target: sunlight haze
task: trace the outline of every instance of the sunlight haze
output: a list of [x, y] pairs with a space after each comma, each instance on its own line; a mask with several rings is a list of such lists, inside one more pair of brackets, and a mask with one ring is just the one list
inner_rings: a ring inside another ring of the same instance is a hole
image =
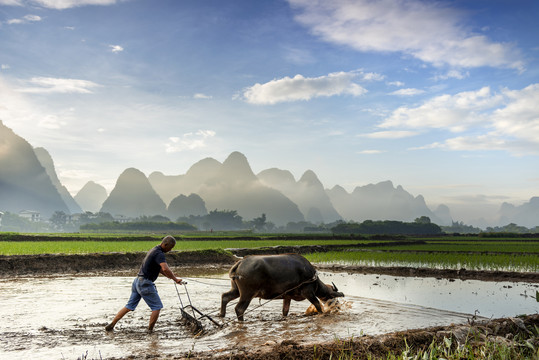
[[538, 1], [443, 1], [291, 0], [287, 1], [79, 0], [0, 0], [0, 120], [34, 147], [45, 147], [54, 161], [59, 180], [74, 195], [90, 180], [111, 191], [123, 170], [134, 167], [148, 176], [155, 170], [167, 175], [184, 174], [194, 164], [208, 156], [222, 162], [235, 150], [245, 155], [255, 174], [271, 168], [289, 170], [297, 180], [311, 169], [328, 190], [339, 184], [349, 192], [358, 186], [390, 180], [415, 196], [423, 195], [430, 209], [442, 204], [450, 207], [454, 221], [494, 216], [504, 201], [518, 206], [539, 194], [539, 30]]

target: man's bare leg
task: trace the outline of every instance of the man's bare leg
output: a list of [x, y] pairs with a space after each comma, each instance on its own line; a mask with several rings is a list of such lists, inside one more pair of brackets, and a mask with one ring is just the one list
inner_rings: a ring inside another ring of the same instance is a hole
[[160, 310], [155, 310], [151, 312], [150, 320], [148, 330], [150, 332], [152, 332], [155, 325], [158, 319], [160, 312]]
[[120, 310], [110, 324], [105, 327], [105, 330], [107, 331], [111, 331], [115, 328], [114, 327], [119, 320], [129, 312], [131, 311], [131, 310], [125, 307]]

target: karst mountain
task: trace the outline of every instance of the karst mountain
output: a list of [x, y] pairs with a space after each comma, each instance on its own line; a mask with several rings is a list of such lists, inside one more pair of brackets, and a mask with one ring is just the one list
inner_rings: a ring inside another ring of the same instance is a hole
[[46, 170], [39, 160], [34, 150], [30, 144], [7, 127], [0, 120], [0, 211], [18, 213], [25, 210], [39, 212], [42, 217], [48, 218], [56, 211], [70, 212], [68, 208]]
[[83, 211], [88, 211], [93, 213], [98, 212], [101, 208], [108, 195], [106, 190], [103, 186], [98, 184], [93, 181], [89, 181], [84, 185], [74, 197], [75, 201], [79, 204]]
[[[329, 223], [339, 220], [349, 221], [384, 220], [414, 221], [417, 217], [426, 216], [439, 225], [450, 225], [452, 221], [450, 209], [444, 205], [440, 205], [433, 211], [429, 209], [421, 195], [413, 196], [401, 187], [387, 181], [357, 187], [349, 192], [339, 185], [327, 190], [313, 171], [307, 169], [297, 181], [290, 171], [276, 168], [266, 169], [255, 175], [245, 155], [239, 152], [232, 152], [222, 163], [212, 158], [205, 158], [192, 165], [185, 174], [165, 174], [155, 171], [148, 176], [134, 168], [128, 168], [119, 175], [115, 186], [109, 195], [103, 186], [90, 181], [73, 197], [61, 183], [56, 173], [53, 159], [45, 149], [33, 147], [0, 121], [0, 211], [17, 213], [27, 210], [40, 213], [42, 218], [47, 219], [57, 210], [70, 214], [87, 211], [96, 212], [101, 211], [128, 218], [157, 215], [164, 215], [173, 220], [191, 215], [202, 216], [213, 210], [234, 210], [247, 221], [265, 214], [268, 221], [280, 226], [291, 222], [308, 221], [312, 223]], [[539, 197], [532, 197], [530, 201], [518, 206], [506, 203], [502, 204], [499, 212], [500, 224], [504, 225], [510, 222], [529, 227], [537, 226], [539, 215]]]
[[103, 204], [100, 211], [109, 213], [113, 215], [122, 215], [128, 217], [134, 217], [158, 215], [166, 216], [166, 205], [153, 188], [147, 178], [141, 171], [134, 168], [127, 168], [119, 177], [115, 186], [108, 197]]

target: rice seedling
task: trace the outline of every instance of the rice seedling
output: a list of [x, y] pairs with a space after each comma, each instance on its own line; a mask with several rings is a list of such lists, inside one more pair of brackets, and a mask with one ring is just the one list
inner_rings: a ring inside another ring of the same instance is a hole
[[[67, 241], [0, 241], [0, 255], [19, 255], [42, 254], [80, 254], [95, 253], [118, 252], [131, 252], [146, 251], [161, 240], [157, 237], [155, 241], [79, 241], [75, 240]], [[256, 240], [229, 240], [185, 241], [179, 240], [173, 251], [191, 251], [213, 249], [242, 248], [269, 247], [274, 246], [315, 245], [342, 244], [342, 245], [359, 243], [357, 240]]]
[[539, 271], [539, 257], [535, 254], [480, 254], [476, 253], [466, 254], [459, 253], [455, 254], [447, 253], [410, 253], [388, 252], [364, 251], [348, 251], [346, 252], [337, 252], [315, 253], [305, 256], [312, 262], [317, 263], [336, 264], [334, 263], [367, 266], [404, 266], [449, 269], [488, 270], [515, 271], [520, 271], [535, 272]]

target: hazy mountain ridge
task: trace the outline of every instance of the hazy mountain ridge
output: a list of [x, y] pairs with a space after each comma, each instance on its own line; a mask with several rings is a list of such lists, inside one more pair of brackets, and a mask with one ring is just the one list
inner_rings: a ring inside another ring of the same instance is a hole
[[528, 202], [523, 204], [519, 206], [515, 206], [511, 204], [504, 202], [501, 207], [499, 213], [500, 217], [499, 224], [506, 224], [513, 223], [530, 228], [539, 225], [539, 197], [532, 197]]
[[88, 181], [79, 191], [74, 197], [75, 201], [79, 204], [83, 211], [98, 212], [101, 208], [108, 195], [106, 190], [103, 186], [96, 183], [92, 181]]
[[[155, 171], [148, 177], [135, 168], [126, 169], [119, 177], [115, 187], [108, 196], [104, 187], [90, 181], [72, 198], [56, 175], [53, 159], [44, 148], [33, 149], [31, 145], [0, 122], [0, 211], [18, 212], [22, 210], [37, 210], [46, 220], [55, 210], [70, 213], [82, 211], [102, 211], [129, 217], [136, 217], [144, 215], [165, 215], [174, 220], [179, 216], [196, 215], [205, 215], [208, 210], [235, 210], [248, 221], [265, 213], [268, 220], [278, 225], [306, 220], [315, 223], [322, 222], [327, 223], [340, 219], [347, 221], [382, 220], [412, 221], [421, 216], [427, 216], [438, 225], [450, 225], [452, 221], [450, 209], [444, 205], [440, 205], [433, 211], [429, 209], [422, 195], [414, 196], [399, 186], [395, 187], [390, 180], [356, 187], [350, 194], [339, 185], [327, 190], [313, 171], [307, 170], [297, 182], [290, 171], [274, 168], [261, 171], [258, 175], [254, 174], [245, 155], [239, 152], [232, 152], [223, 163], [211, 158], [205, 158], [192, 165], [184, 175], [166, 175]], [[499, 225], [514, 223], [528, 227], [538, 226], [539, 220], [539, 197], [532, 197], [530, 201], [519, 206], [503, 203], [499, 209]]]
[[250, 219], [266, 214], [268, 220], [277, 224], [285, 224], [290, 221], [303, 221], [304, 217], [296, 204], [278, 191], [262, 184], [253, 172], [245, 156], [238, 152], [232, 152], [222, 164], [215, 159], [207, 158], [196, 163], [183, 175], [166, 176], [160, 173], [151, 173], [149, 181], [163, 199], [171, 199], [181, 195], [196, 194], [204, 200], [207, 209], [236, 210], [240, 216], [246, 219]]
[[31, 145], [21, 137], [17, 135], [0, 120], [0, 211], [7, 211], [15, 213], [25, 210], [37, 211], [45, 218], [49, 217], [57, 210], [68, 213], [69, 210], [46, 170], [40, 162]]
[[83, 212], [80, 206], [74, 199], [69, 192], [66, 187], [62, 185], [56, 173], [54, 163], [52, 158], [46, 149], [39, 147], [33, 149], [40, 163], [44, 167], [52, 182], [58, 191], [64, 202], [68, 208], [71, 214]]
[[107, 212], [114, 216], [117, 215], [123, 215], [129, 217], [133, 217], [159, 215], [166, 215], [166, 206], [161, 197], [157, 194], [145, 175], [140, 171], [134, 168], [128, 168], [119, 177], [114, 188], [108, 197], [102, 205], [101, 212]]
[[341, 215], [336, 211], [321, 182], [313, 171], [307, 170], [297, 182], [289, 171], [272, 168], [261, 172], [256, 176], [263, 184], [278, 190], [298, 205], [299, 208], [305, 216], [305, 220], [315, 223], [327, 223], [342, 219]]
[[447, 223], [447, 219], [442, 220], [433, 212], [429, 209], [424, 200], [423, 196], [419, 195], [415, 197], [404, 190], [400, 185], [395, 188], [391, 181], [384, 181], [376, 184], [370, 184], [363, 186], [358, 186], [350, 193], [340, 186], [336, 186], [332, 189], [327, 191], [329, 197], [337, 210], [345, 219], [357, 221], [374, 220], [394, 220], [410, 222], [421, 216], [428, 216], [432, 222], [442, 225], [450, 225], [451, 222]]
[[154, 172], [150, 174], [148, 178], [151, 184], [166, 204], [170, 204], [171, 200], [180, 195], [187, 195], [197, 192], [201, 184], [216, 176], [217, 173], [222, 164], [213, 158], [205, 158], [192, 165], [184, 175], [165, 175], [160, 172]]
[[168, 216], [172, 219], [176, 219], [180, 217], [189, 217], [190, 215], [197, 216], [202, 216], [207, 215], [208, 212], [204, 201], [199, 195], [195, 194], [190, 194], [188, 197], [182, 194], [174, 198], [170, 203], [168, 207]]

